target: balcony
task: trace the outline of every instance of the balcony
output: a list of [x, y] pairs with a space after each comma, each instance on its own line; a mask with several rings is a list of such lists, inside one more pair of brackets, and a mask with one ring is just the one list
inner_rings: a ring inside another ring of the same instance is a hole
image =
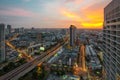
[[111, 33], [109, 34], [116, 35], [116, 31], [111, 31]]
[[[112, 30], [116, 29], [116, 25], [114, 25], [112, 26], [111, 27]], [[112, 20], [115, 22], [117, 20]]]
[[[114, 64], [111, 66], [111, 69], [113, 73], [116, 73], [116, 70], [117, 70], [116, 66]], [[114, 66], [113, 66], [114, 65]]]
[[118, 44], [117, 43], [116, 48], [120, 50], [120, 44]]
[[118, 15], [119, 18], [117, 20], [119, 23], [120, 19], [120, 12]]
[[116, 35], [120, 37], [120, 31], [117, 31]]
[[120, 42], [120, 37], [117, 37], [116, 40], [119, 44]]
[[117, 70], [120, 75], [120, 63], [117, 63]]
[[115, 53], [116, 53], [116, 48], [113, 46], [111, 46], [111, 51]]
[[118, 56], [116, 59], [117, 63], [119, 63], [119, 68], [120, 66], [120, 58]]

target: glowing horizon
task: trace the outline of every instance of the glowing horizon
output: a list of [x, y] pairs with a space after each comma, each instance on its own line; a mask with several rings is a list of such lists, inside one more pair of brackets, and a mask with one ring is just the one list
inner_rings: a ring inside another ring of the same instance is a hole
[[13, 1], [1, 0], [0, 7], [0, 23], [10, 24], [14, 27], [30, 27], [47, 28], [67, 28], [71, 25], [75, 25], [77, 28], [88, 29], [102, 29], [103, 25], [103, 10], [104, 8], [111, 0], [75, 0], [51, 0], [53, 1], [45, 0], [15, 0]]

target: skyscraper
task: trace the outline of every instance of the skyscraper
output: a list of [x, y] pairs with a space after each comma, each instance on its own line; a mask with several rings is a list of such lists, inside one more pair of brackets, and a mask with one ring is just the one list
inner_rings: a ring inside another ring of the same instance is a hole
[[75, 45], [76, 37], [76, 27], [73, 25], [71, 25], [70, 28], [70, 46], [74, 46]]
[[24, 33], [24, 27], [20, 28], [19, 29], [19, 33]]
[[104, 12], [104, 20], [103, 35], [103, 52], [104, 50], [103, 59], [104, 59], [103, 62], [105, 71], [107, 80], [117, 80], [117, 78], [120, 74], [120, 0], [113, 0], [112, 2], [105, 7]]
[[11, 32], [11, 25], [7, 25], [8, 34], [12, 33]]
[[16, 33], [20, 33], [20, 29], [19, 28], [15, 28], [14, 31]]
[[5, 25], [4, 24], [0, 24], [0, 62], [4, 61], [5, 59]]

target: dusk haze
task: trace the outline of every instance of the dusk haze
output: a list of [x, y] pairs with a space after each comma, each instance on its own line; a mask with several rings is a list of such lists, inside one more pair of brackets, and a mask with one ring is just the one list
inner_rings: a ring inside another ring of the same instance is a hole
[[0, 0], [0, 80], [120, 80], [120, 0]]
[[70, 24], [76, 25], [79, 28], [97, 29], [101, 29], [103, 26], [103, 11], [104, 7], [112, 0], [1, 0], [0, 3], [0, 21], [1, 23], [10, 24], [14, 26], [12, 27], [20, 27], [22, 26], [27, 28], [31, 27], [44, 28], [68, 28]]

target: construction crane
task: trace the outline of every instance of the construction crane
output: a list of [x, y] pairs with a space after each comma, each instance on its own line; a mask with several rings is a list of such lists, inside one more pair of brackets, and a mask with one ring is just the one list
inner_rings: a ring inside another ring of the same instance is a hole
[[5, 41], [6, 45], [7, 45], [11, 48], [15, 50], [19, 53], [19, 57], [27, 59], [27, 61], [29, 61], [33, 59], [31, 55], [29, 55], [25, 52], [17, 48], [12, 44], [10, 42], [14, 40], [19, 34], [15, 34], [13, 37], [8, 40]]

